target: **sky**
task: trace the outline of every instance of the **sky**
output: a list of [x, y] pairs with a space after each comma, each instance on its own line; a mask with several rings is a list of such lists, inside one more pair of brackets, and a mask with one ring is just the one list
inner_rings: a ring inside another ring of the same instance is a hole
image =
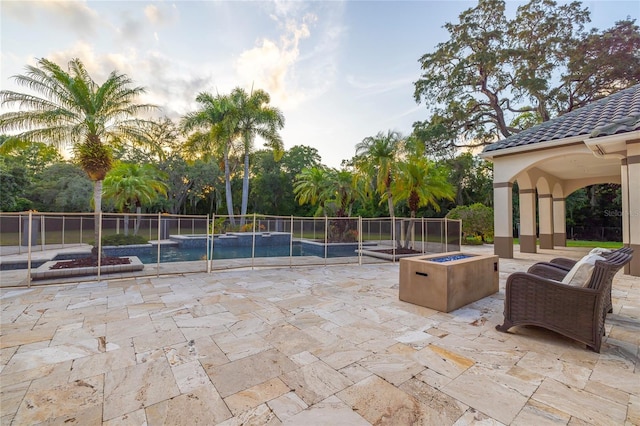
[[[80, 58], [96, 82], [101, 83], [111, 71], [127, 74], [138, 86], [146, 87], [146, 92], [139, 101], [156, 104], [161, 108], [159, 114], [178, 120], [184, 114], [198, 108], [194, 98], [201, 92], [227, 94], [235, 87], [264, 89], [271, 95], [271, 104], [282, 111], [286, 121], [281, 134], [286, 149], [298, 144], [316, 147], [325, 165], [336, 167], [355, 154], [355, 145], [367, 137], [389, 130], [410, 134], [413, 122], [428, 119], [426, 105], [414, 101], [414, 82], [420, 78], [419, 58], [449, 38], [444, 23], [457, 23], [459, 14], [477, 3], [466, 1], [242, 1], [13, 1], [1, 0], [0, 5], [0, 89], [26, 91], [13, 83], [11, 76], [23, 73], [27, 64], [35, 65], [37, 58], [46, 58], [63, 65], [73, 58]], [[627, 17], [640, 20], [640, 1], [583, 1], [591, 12], [591, 26], [602, 30]], [[507, 1], [507, 13], [513, 14], [521, 2]]]

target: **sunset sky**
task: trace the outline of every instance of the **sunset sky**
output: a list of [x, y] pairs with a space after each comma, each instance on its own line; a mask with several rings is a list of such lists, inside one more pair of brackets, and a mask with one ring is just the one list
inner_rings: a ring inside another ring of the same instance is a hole
[[[195, 108], [194, 98], [201, 91], [228, 93], [236, 86], [262, 88], [272, 95], [272, 104], [283, 111], [287, 122], [282, 134], [286, 148], [301, 144], [317, 148], [325, 164], [335, 167], [355, 154], [354, 146], [364, 138], [392, 128], [409, 135], [413, 122], [427, 118], [425, 106], [416, 104], [413, 98], [413, 84], [420, 76], [418, 59], [448, 37], [443, 25], [447, 22], [457, 22], [459, 13], [476, 4], [468, 1], [378, 1], [250, 2], [228, 1], [72, 1], [4, 1], [0, 3], [1, 68], [0, 85], [2, 89], [18, 89], [9, 77], [23, 72], [26, 64], [35, 64], [36, 58], [47, 58], [62, 64], [75, 57], [81, 58], [98, 84], [113, 70], [127, 74], [139, 85], [148, 88], [143, 101], [160, 105], [163, 114], [175, 119]], [[592, 26], [604, 30], [627, 16], [640, 18], [640, 4], [636, 1], [583, 2], [591, 10]], [[509, 1], [507, 10], [512, 14], [521, 2]]]

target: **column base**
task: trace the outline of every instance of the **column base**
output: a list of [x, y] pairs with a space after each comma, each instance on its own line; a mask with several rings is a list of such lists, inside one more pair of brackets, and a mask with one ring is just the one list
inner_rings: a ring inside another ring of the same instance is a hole
[[540, 234], [539, 237], [539, 244], [541, 249], [553, 249], [554, 247], [554, 235], [552, 234]]
[[633, 276], [640, 277], [640, 244], [624, 244], [634, 250], [634, 255], [631, 260], [624, 268], [624, 274]]
[[522, 233], [519, 237], [520, 247], [520, 252], [525, 253], [537, 253], [536, 242], [536, 235], [522, 235]]
[[554, 233], [553, 236], [553, 242], [554, 246], [562, 247], [566, 247], [566, 233]]
[[509, 258], [509, 259], [513, 258], [513, 237], [502, 237], [494, 236], [494, 254], [498, 255], [501, 258]]

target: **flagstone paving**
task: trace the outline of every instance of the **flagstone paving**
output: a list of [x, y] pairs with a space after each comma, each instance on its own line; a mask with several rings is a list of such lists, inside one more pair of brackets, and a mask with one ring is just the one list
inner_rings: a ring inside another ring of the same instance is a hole
[[[607, 317], [606, 336], [600, 354], [589, 351], [583, 345], [548, 331], [532, 327], [513, 328], [510, 334], [496, 332], [494, 326], [502, 321], [504, 283], [509, 273], [525, 269], [532, 263], [561, 255], [579, 258], [581, 249], [569, 249], [517, 255], [517, 259], [500, 259], [501, 292], [446, 314], [398, 301], [398, 264], [243, 270], [49, 285], [1, 289], [0, 384], [0, 424], [157, 425], [415, 425], [513, 424], [518, 425], [640, 425], [640, 278], [617, 275], [613, 292], [614, 312]], [[468, 249], [489, 252], [491, 246]]]

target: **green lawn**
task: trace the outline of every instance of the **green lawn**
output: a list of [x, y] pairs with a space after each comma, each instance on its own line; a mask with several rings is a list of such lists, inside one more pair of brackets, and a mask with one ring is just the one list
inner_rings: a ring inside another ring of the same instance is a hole
[[[622, 242], [606, 241], [598, 241], [576, 240], [567, 240], [567, 247], [578, 247], [593, 248], [598, 247], [614, 249], [619, 248], [623, 246]], [[514, 237], [514, 244], [519, 244], [519, 239]]]

